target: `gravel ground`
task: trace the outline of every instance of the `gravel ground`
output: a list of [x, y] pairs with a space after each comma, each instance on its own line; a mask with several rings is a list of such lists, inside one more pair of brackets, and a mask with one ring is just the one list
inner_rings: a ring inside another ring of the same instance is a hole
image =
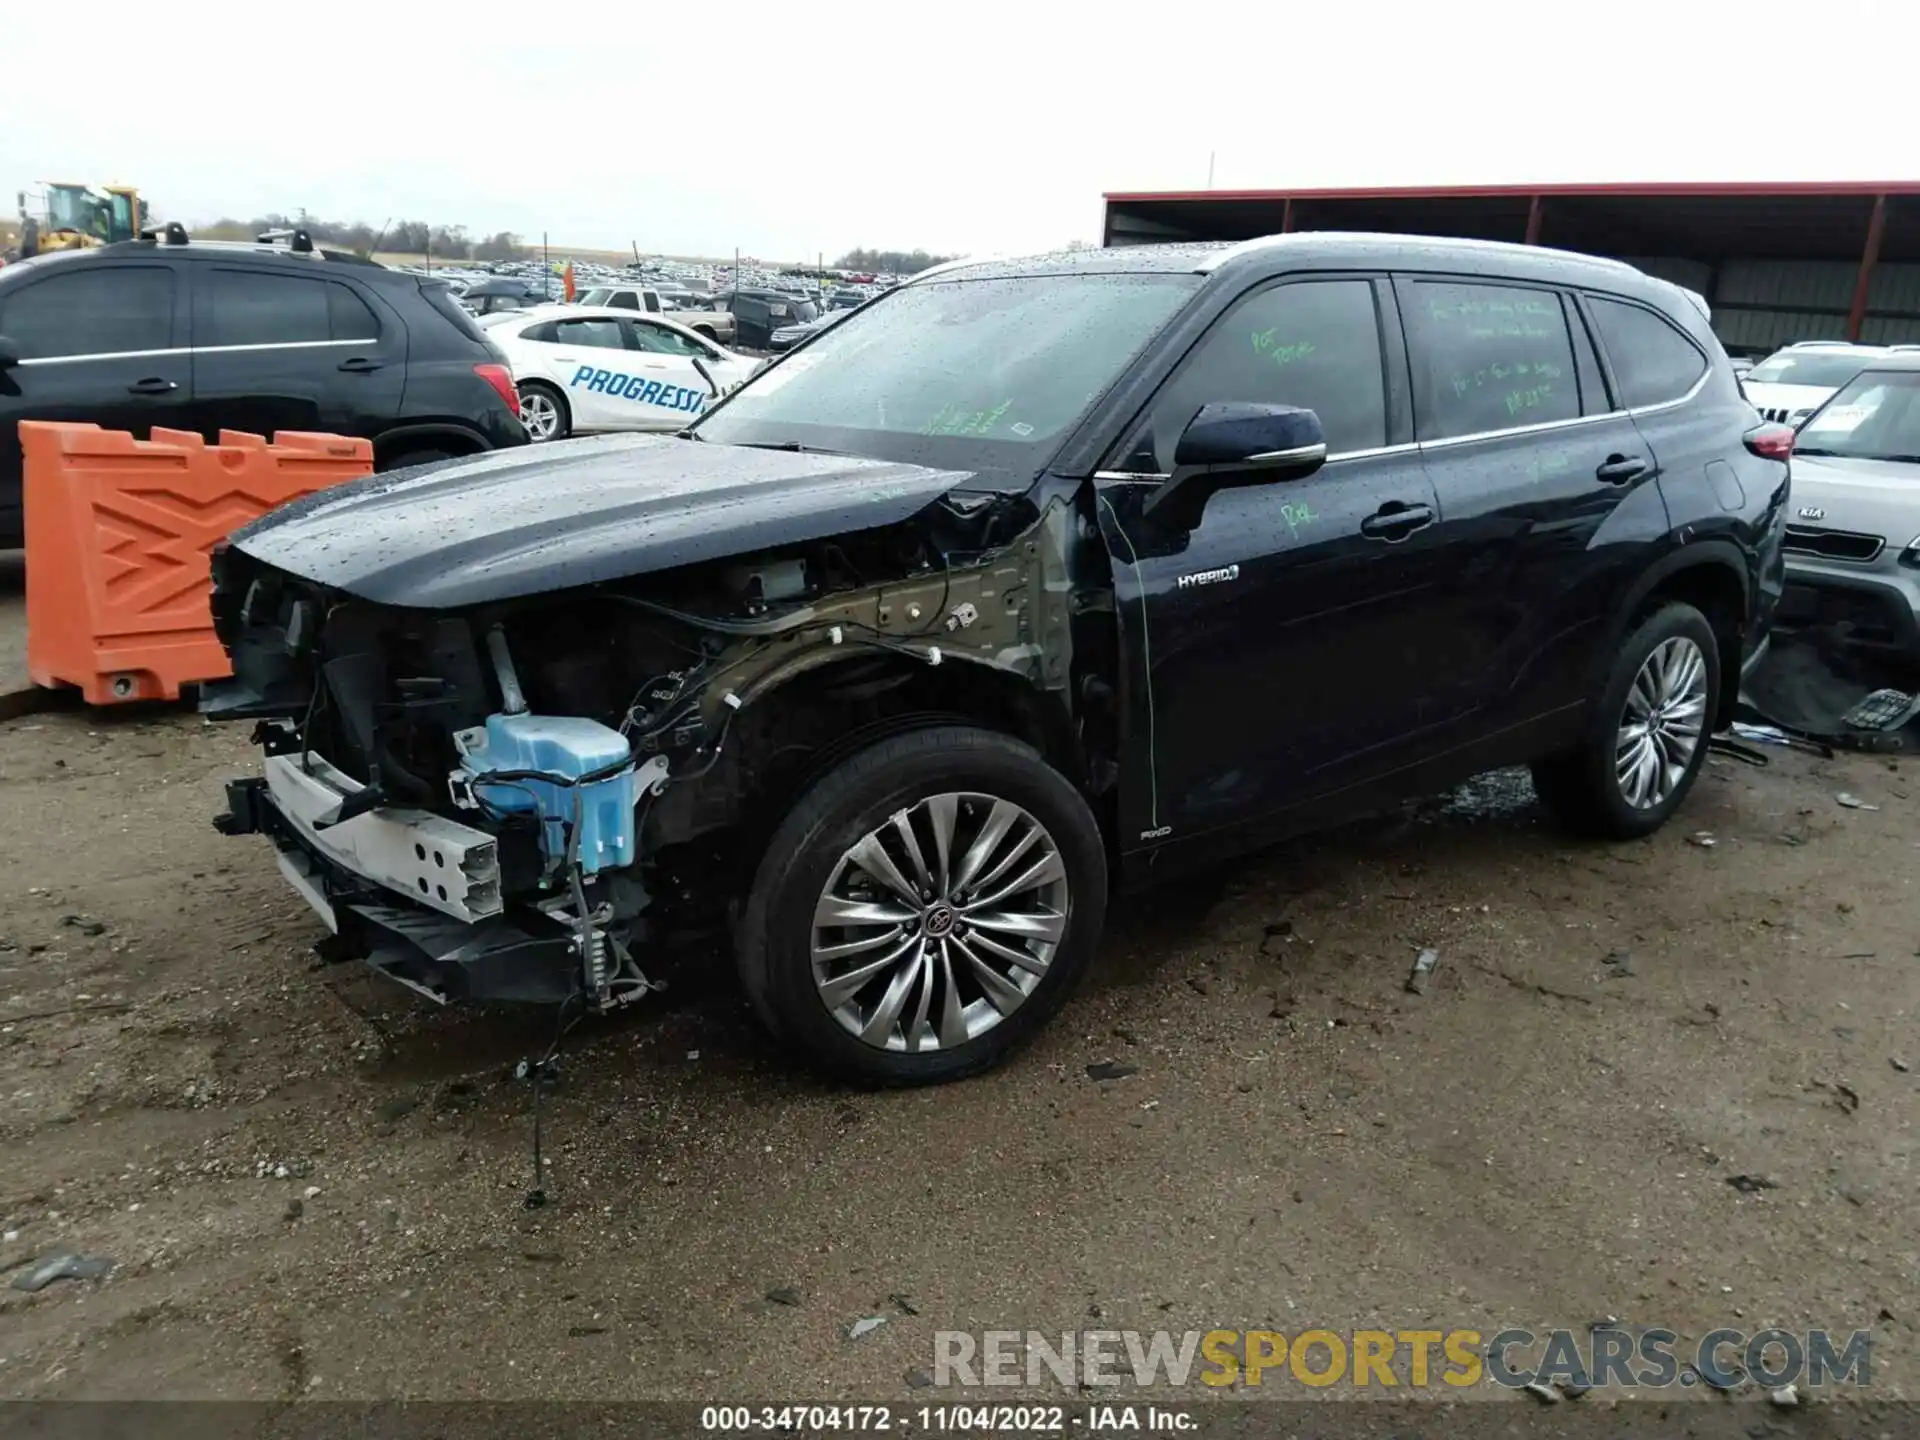
[[[1121, 913], [1090, 986], [1037, 1044], [998, 1074], [938, 1091], [869, 1095], [797, 1074], [750, 1026], [723, 964], [679, 970], [669, 995], [576, 1032], [546, 1118], [554, 1203], [529, 1212], [530, 1093], [506, 1073], [547, 1040], [549, 1020], [526, 1011], [442, 1012], [351, 967], [314, 968], [318, 924], [278, 879], [266, 842], [215, 835], [220, 778], [253, 768], [244, 727], [211, 728], [179, 712], [91, 715], [67, 710], [0, 725], [0, 1266], [66, 1247], [117, 1261], [110, 1277], [0, 1293], [0, 1393], [21, 1397], [905, 1398], [938, 1329], [1575, 1326], [1607, 1314], [1696, 1336], [1713, 1326], [1873, 1328], [1878, 1393], [1914, 1394], [1916, 1065], [1915, 762], [1772, 751], [1765, 771], [1716, 757], [1679, 824], [1643, 844], [1589, 848], [1550, 832], [1521, 777], [1491, 776], [1448, 800], [1270, 853]], [[1424, 996], [1405, 991], [1410, 962], [1427, 945], [1443, 957]], [[1102, 1060], [1138, 1068], [1108, 1083], [1086, 1073]], [[848, 1325], [876, 1314], [889, 1323], [854, 1342]], [[1760, 1175], [1777, 1187], [1743, 1194], [1735, 1175]], [[1842, 808], [1842, 790], [1882, 808]]]

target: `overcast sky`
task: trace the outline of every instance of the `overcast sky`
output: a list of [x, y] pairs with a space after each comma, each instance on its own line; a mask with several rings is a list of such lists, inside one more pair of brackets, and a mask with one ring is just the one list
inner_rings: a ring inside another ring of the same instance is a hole
[[1552, 181], [1920, 178], [1912, 82], [1920, 0], [1849, 0], [1845, 5], [1691, 0], [1508, 0], [1158, 3], [971, 0], [963, 5], [827, 3], [469, 5], [386, 0], [376, 6], [187, 0], [175, 6], [52, 3], [9, 3], [0, 17], [0, 197], [44, 179], [139, 184], [160, 218], [199, 220], [301, 209], [331, 219], [413, 218], [587, 246], [790, 260], [859, 245], [964, 253], [1033, 250], [1098, 238], [1103, 190], [1205, 187], [1235, 188]]

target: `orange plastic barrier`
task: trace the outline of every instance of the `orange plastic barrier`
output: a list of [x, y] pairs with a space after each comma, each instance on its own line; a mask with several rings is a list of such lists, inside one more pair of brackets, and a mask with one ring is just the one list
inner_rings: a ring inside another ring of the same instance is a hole
[[182, 685], [231, 675], [227, 659], [213, 631], [209, 602], [211, 547], [235, 528], [296, 497], [372, 471], [372, 447], [366, 439], [281, 431], [270, 446], [263, 437], [224, 430], [212, 447], [199, 434], [155, 428], [149, 442], [95, 425], [21, 421], [27, 566], [28, 672], [36, 685], [75, 684], [92, 704], [178, 699]]

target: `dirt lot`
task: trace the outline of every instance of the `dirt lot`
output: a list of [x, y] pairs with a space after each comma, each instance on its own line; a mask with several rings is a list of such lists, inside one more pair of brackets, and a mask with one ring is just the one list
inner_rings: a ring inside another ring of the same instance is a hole
[[[1273, 853], [1121, 915], [1091, 987], [1036, 1046], [1001, 1073], [946, 1091], [865, 1095], [799, 1076], [761, 1042], [721, 970], [677, 974], [671, 997], [578, 1033], [547, 1119], [555, 1203], [529, 1213], [529, 1091], [502, 1078], [549, 1025], [527, 1013], [441, 1013], [350, 969], [314, 970], [308, 947], [321, 929], [278, 879], [265, 842], [221, 839], [209, 826], [222, 777], [251, 768], [244, 727], [210, 729], [188, 714], [92, 715], [69, 710], [0, 725], [0, 1265], [64, 1246], [118, 1261], [110, 1277], [0, 1293], [0, 1393], [16, 1396], [902, 1398], [939, 1329], [1573, 1325], [1610, 1314], [1695, 1335], [1715, 1326], [1874, 1328], [1876, 1390], [1912, 1395], [1920, 1215], [1914, 1207], [1920, 926], [1914, 900], [1920, 762], [1773, 752], [1766, 771], [1717, 757], [1680, 824], [1650, 842], [1614, 848], [1570, 845], [1543, 826], [1524, 780], [1493, 776], [1452, 801]], [[1427, 995], [1402, 988], [1420, 946], [1443, 955]], [[1117, 1082], [1088, 1078], [1099, 1060], [1139, 1067]], [[846, 1328], [869, 1314], [889, 1323], [854, 1342]], [[1743, 1194], [1738, 1174], [1778, 1186]], [[1883, 808], [1842, 808], [1842, 790]]]

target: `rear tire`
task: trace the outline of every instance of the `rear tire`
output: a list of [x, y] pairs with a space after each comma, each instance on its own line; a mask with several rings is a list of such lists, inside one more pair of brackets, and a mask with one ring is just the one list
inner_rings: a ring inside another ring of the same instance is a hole
[[1105, 848], [1095, 818], [1078, 790], [1028, 746], [1001, 734], [964, 726], [935, 726], [890, 737], [852, 755], [804, 791], [773, 834], [752, 885], [739, 936], [736, 961], [748, 999], [763, 1025], [810, 1064], [837, 1078], [867, 1085], [900, 1086], [940, 1083], [982, 1072], [1001, 1061], [1059, 1011], [1091, 961], [1103, 922], [1107, 887]]
[[1535, 790], [1546, 809], [1565, 827], [1578, 834], [1607, 839], [1636, 839], [1660, 829], [1685, 800], [1705, 760], [1715, 722], [1721, 672], [1718, 640], [1705, 616], [1692, 605], [1670, 600], [1646, 617], [1625, 639], [1588, 721], [1586, 736], [1574, 747], [1536, 762], [1532, 768]]
[[522, 422], [532, 443], [544, 443], [567, 438], [571, 432], [571, 411], [563, 395], [553, 386], [537, 381], [526, 381], [518, 387], [522, 411]]

